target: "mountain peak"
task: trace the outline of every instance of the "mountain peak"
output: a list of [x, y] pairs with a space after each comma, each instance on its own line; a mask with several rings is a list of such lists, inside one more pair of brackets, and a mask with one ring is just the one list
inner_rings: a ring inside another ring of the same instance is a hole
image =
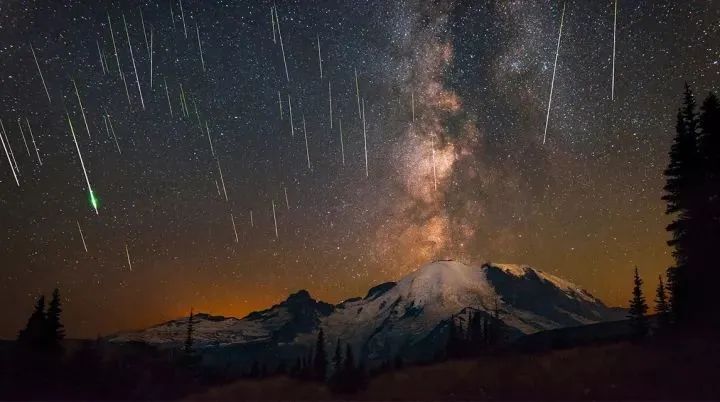
[[298, 291], [289, 295], [285, 301], [285, 303], [290, 303], [307, 301], [311, 301], [315, 300], [313, 299], [308, 291], [304, 289], [302, 289]]

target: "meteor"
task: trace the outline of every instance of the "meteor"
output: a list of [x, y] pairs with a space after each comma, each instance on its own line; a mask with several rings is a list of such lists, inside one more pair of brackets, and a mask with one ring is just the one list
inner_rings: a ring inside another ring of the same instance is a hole
[[290, 118], [291, 136], [292, 137], [294, 137], [294, 126], [292, 113], [292, 109], [290, 96], [288, 93], [289, 116]]
[[126, 252], [127, 260], [130, 272], [131, 270], [132, 272], [132, 263], [130, 257], [129, 250], [127, 244], [125, 244], [125, 248]]
[[170, 115], [173, 117], [173, 113], [170, 99], [169, 92], [167, 84], [166, 79], [167, 78], [163, 77], [165, 88], [166, 95], [168, 103]]
[[9, 154], [8, 149], [6, 146], [5, 141], [3, 138], [2, 133], [0, 133], [0, 141], [6, 154], [7, 159], [14, 177], [17, 185], [18, 187], [20, 186], [19, 181]]
[[322, 81], [323, 76], [322, 63], [321, 51], [320, 44], [319, 35], [317, 35], [317, 42], [318, 54], [319, 64], [320, 78]]
[[122, 75], [116, 44], [113, 31], [110, 17], [108, 11], [107, 15], [108, 23], [114, 50], [114, 53], [118, 69], [119, 74], [123, 80], [124, 82], [124, 78]]
[[250, 219], [251, 227], [255, 228], [254, 227], [254, 225], [253, 212], [254, 211], [250, 210]]
[[85, 252], [87, 253], [88, 251], [86, 243], [79, 221], [76, 220], [77, 225], [82, 242]]
[[415, 105], [414, 96], [414, 92], [415, 91], [411, 92], [411, 101], [412, 117], [412, 121], [415, 122]]
[[103, 75], [106, 75], [107, 71], [106, 73], [104, 62], [103, 64], [103, 57], [102, 53], [100, 49], [99, 43], [96, 39], [96, 44], [98, 52], [100, 62]]
[[150, 31], [150, 46], [149, 50], [150, 66], [150, 87], [152, 90], [153, 82], [153, 27], [151, 24]]
[[39, 152], [29, 121], [27, 118], [25, 118], [27, 126], [28, 126], [29, 132], [31, 136], [32, 143], [33, 143], [37, 158], [38, 158], [39, 165], [42, 166], [42, 161]]
[[282, 101], [280, 92], [278, 89], [278, 101], [280, 113], [280, 118], [282, 121], [283, 117], [283, 114]]
[[196, 29], [198, 44], [200, 58], [203, 72], [205, 72], [206, 71], [204, 61], [203, 55], [201, 42], [200, 40], [199, 27], [199, 26], [196, 22]]
[[127, 97], [129, 105], [131, 105], [131, 100], [126, 80], [124, 75], [121, 71], [120, 74], [120, 75], [123, 82]]
[[329, 113], [330, 127], [331, 131], [333, 127], [333, 120], [332, 109], [333, 111], [332, 104], [332, 98], [331, 83], [332, 82], [328, 81], [329, 102]]
[[148, 51], [148, 55], [150, 58], [150, 49], [148, 41], [147, 32], [145, 28], [144, 21], [144, 19], [141, 6], [140, 8], [139, 6], [139, 11], [141, 19], [141, 25], [143, 33], [146, 46], [146, 51]]
[[31, 157], [31, 155], [26, 138], [24, 135], [24, 132], [22, 128], [21, 122], [21, 118], [18, 117], [17, 121], [18, 125], [24, 144], [25, 145], [28, 156]]
[[280, 42], [281, 47], [281, 51], [283, 59], [286, 76], [287, 81], [290, 82], [285, 53], [284, 51], [284, 47], [280, 28], [279, 19], [277, 15], [277, 9], [275, 9], [275, 17], [277, 25], [278, 34]]
[[89, 179], [80, 150], [74, 131], [72, 123], [68, 113], [66, 110], [66, 114], [70, 129], [76, 148], [86, 182], [90, 200], [91, 204], [95, 210], [97, 215], [99, 215], [98, 208], [98, 201], [92, 189]]
[[175, 19], [173, 9], [173, 5], [172, 7], [173, 1], [171, 0], [169, 4], [169, 6], [171, 18], [172, 23], [173, 27], [173, 32], [175, 29]]
[[272, 200], [272, 207], [274, 223], [275, 234], [276, 238], [279, 238], [278, 231], [277, 221], [276, 216], [274, 200]]
[[187, 30], [184, 17], [184, 13], [182, 5], [182, 0], [179, 0], [180, 9], [181, 13], [181, 18], [183, 26], [184, 31], [184, 35], [187, 40]]
[[286, 204], [286, 206], [288, 210], [290, 209], [288, 196], [287, 191], [287, 187], [284, 187], [284, 192]]
[[132, 48], [131, 42], [124, 14], [122, 15], [125, 28], [126, 34], [127, 39], [132, 62], [134, 71], [136, 77], [136, 81], [140, 97], [142, 109], [145, 110], [144, 102], [142, 93], [139, 81], [139, 77], [137, 71], [136, 65], [133, 53]]
[[549, 117], [551, 105], [553, 91], [556, 72], [557, 63], [559, 52], [562, 33], [563, 21], [564, 21], [565, 3], [563, 3], [563, 9], [562, 11], [560, 25], [555, 58], [552, 78], [547, 111], [545, 129], [543, 139], [543, 145], [546, 141], [547, 130], [549, 121]]
[[356, 93], [358, 110], [358, 114], [360, 117], [361, 113], [361, 109], [359, 91], [359, 87], [358, 80], [357, 71], [358, 70], [354, 69], [355, 79], [356, 89]]
[[4, 125], [1, 119], [0, 120], [0, 127], [5, 137], [6, 142], [15, 167], [14, 171], [18, 171], [16, 172], [19, 173], [19, 167], [13, 152], [9, 139], [9, 137], [4, 127]]
[[342, 163], [344, 167], [345, 165], [345, 161], [344, 146], [342, 130], [342, 123], [340, 119], [339, 118], [339, 122], [340, 142], [341, 147]]
[[434, 135], [435, 134], [431, 135], [431, 139], [432, 159], [432, 165], [433, 177], [434, 189], [437, 190], [437, 181], [436, 170], [435, 149], [434, 139]]
[[304, 114], [302, 115], [303, 123], [304, 137], [306, 149], [307, 161], [308, 169], [312, 171], [311, 166], [310, 160], [308, 143], [306, 127]]
[[112, 132], [112, 136], [116, 145], [119, 154], [121, 154], [121, 152], [117, 138], [112, 123], [109, 113], [105, 110], [106, 119], [108, 124], [109, 124], [111, 132]]
[[40, 77], [47, 96], [49, 102], [51, 102], [51, 99], [40, 67], [36, 55], [32, 46], [32, 44], [30, 44], [30, 48], [34, 58]]
[[615, 0], [614, 7], [614, 13], [613, 36], [613, 45], [612, 68], [612, 73], [611, 96], [611, 100], [614, 100], [614, 94], [615, 72], [615, 67], [616, 45], [616, 36], [617, 14], [617, 0]]
[[225, 184], [222, 171], [220, 165], [219, 160], [217, 157], [216, 160], [220, 177], [222, 185], [224, 196], [226, 200], [227, 203], [228, 199], [228, 198]]
[[72, 79], [78, 101], [84, 122], [88, 135], [89, 139], [91, 136], [89, 128], [86, 117], [84, 111], [84, 110], [79, 93], [76, 83], [74, 79]]
[[276, 29], [275, 25], [274, 8], [272, 5], [270, 10], [271, 12], [271, 21], [273, 36], [273, 42], [276, 43]]
[[230, 215], [233, 229], [235, 237], [235, 242], [238, 243], [239, 241], [238, 235], [237, 232], [236, 227], [232, 213]]
[[367, 141], [366, 131], [365, 116], [365, 103], [363, 98], [362, 103], [362, 117], [363, 131], [364, 145], [365, 165], [366, 177], [369, 177], [368, 162]]

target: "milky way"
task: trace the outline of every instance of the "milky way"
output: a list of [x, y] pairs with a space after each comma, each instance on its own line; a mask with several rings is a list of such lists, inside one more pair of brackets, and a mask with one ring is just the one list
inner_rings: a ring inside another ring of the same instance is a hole
[[[159, 2], [126, 0], [114, 3], [42, 2], [32, 5], [10, 0], [0, 18], [0, 118], [7, 123], [27, 118], [38, 147], [37, 158], [17, 151], [19, 188], [8, 165], [0, 169], [0, 302], [14, 306], [0, 321], [0, 336], [13, 337], [26, 318], [35, 296], [59, 286], [65, 298], [65, 322], [71, 336], [88, 336], [152, 323], [184, 314], [188, 309], [237, 316], [276, 302], [290, 292], [305, 287], [316, 297], [333, 302], [363, 294], [372, 284], [396, 279], [425, 262], [443, 257], [474, 263], [488, 261], [526, 263], [574, 281], [613, 305], [627, 301], [633, 266], [637, 264], [649, 283], [670, 264], [661, 196], [662, 174], [684, 80], [700, 95], [717, 88], [720, 71], [720, 6], [715, 2], [618, 1], [614, 96], [611, 102], [614, 2], [567, 1], [546, 140], [542, 140], [563, 2], [537, 1], [460, 2], [372, 1], [339, 4], [309, 1], [263, 2], [209, 1]], [[77, 139], [98, 205], [98, 216], [92, 207], [65, 111], [76, 128], [82, 126]], [[19, 128], [6, 123], [8, 144], [16, 151], [24, 146]]]

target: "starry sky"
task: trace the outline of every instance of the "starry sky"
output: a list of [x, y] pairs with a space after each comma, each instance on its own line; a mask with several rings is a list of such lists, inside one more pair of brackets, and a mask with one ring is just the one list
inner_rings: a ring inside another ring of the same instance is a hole
[[[65, 302], [64, 320], [70, 336], [91, 336], [145, 326], [195, 311], [238, 316], [268, 306], [303, 288], [328, 303], [364, 294], [371, 285], [398, 278], [432, 259], [451, 258], [476, 264], [487, 261], [525, 263], [574, 281], [611, 305], [624, 305], [629, 297], [633, 265], [638, 265], [651, 293], [657, 278], [671, 263], [661, 199], [664, 169], [684, 80], [701, 96], [720, 88], [720, 2], [618, 0], [614, 96], [611, 100], [614, 1], [566, 1], [546, 142], [543, 138], [563, 3], [559, 1], [370, 1], [277, 0], [275, 18], [268, 1], [198, 1], [159, 0], [3, 2], [0, 13], [0, 116], [19, 171], [17, 186], [4, 151], [0, 156], [0, 234], [0, 337], [14, 337], [29, 315], [35, 296], [59, 286]], [[78, 155], [78, 147], [99, 205], [95, 214]], [[32, 54], [34, 50], [47, 88], [47, 95]]]

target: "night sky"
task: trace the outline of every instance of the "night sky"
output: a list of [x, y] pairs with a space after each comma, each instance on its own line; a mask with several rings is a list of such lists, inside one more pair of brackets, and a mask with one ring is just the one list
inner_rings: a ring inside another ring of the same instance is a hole
[[[720, 88], [720, 1], [618, 1], [614, 100], [611, 100], [614, 1], [567, 1], [546, 141], [543, 137], [562, 7], [559, 1], [278, 1], [276, 5], [290, 82], [286, 77], [279, 37], [274, 40], [270, 1], [182, 1], [153, 1], [6, 1], [0, 5], [0, 116], [19, 168], [19, 188], [3, 151], [0, 155], [0, 337], [14, 337], [29, 315], [35, 296], [59, 286], [65, 302], [64, 321], [70, 336], [91, 336], [144, 326], [196, 311], [239, 316], [282, 300], [290, 292], [303, 288], [328, 303], [364, 294], [370, 285], [398, 278], [432, 259], [452, 258], [477, 265], [485, 261], [525, 263], [574, 281], [611, 305], [627, 304], [634, 265], [639, 265], [648, 293], [671, 262], [662, 195], [663, 176], [684, 80], [701, 96]], [[65, 112], [69, 115], [99, 207], [95, 214]], [[126, 19], [144, 105], [143, 110], [122, 16]], [[126, 89], [120, 76], [108, 24], [109, 14]], [[367, 145], [367, 178], [361, 113], [364, 101]], [[49, 102], [31, 51], [32, 44], [49, 92]], [[40, 167], [29, 133], [29, 121], [43, 163]], [[73, 86], [74, 78], [84, 108], [89, 136]], [[329, 83], [332, 91], [332, 129], [330, 125]], [[152, 79], [148, 45], [152, 31]], [[292, 106], [294, 131], [289, 120], [288, 95]], [[106, 111], [118, 140], [106, 127]], [[108, 71], [104, 74], [98, 47], [104, 56]], [[190, 112], [183, 116], [181, 93]], [[272, 202], [276, 208], [277, 239], [273, 219]], [[318, 61], [318, 37], [322, 62], [322, 79]], [[17, 119], [29, 144], [26, 150]], [[205, 70], [198, 49], [198, 31]]]

